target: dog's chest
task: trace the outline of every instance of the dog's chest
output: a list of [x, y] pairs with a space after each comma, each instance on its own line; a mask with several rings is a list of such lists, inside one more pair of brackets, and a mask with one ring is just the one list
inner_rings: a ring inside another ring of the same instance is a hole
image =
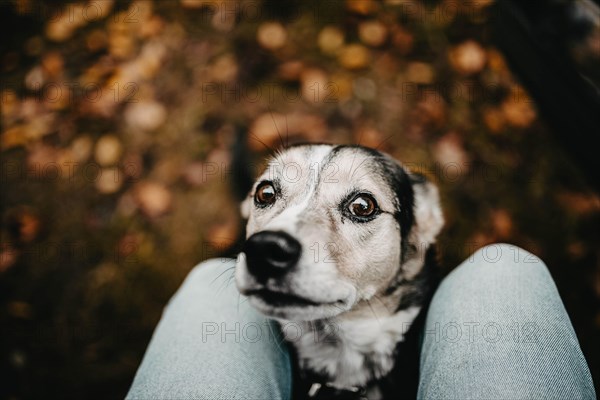
[[394, 354], [397, 344], [403, 340], [405, 334], [419, 311], [420, 307], [412, 307], [387, 317], [329, 322], [327, 326], [316, 327], [312, 324], [306, 324], [299, 338], [292, 341], [297, 351], [301, 369], [306, 370], [324, 377], [330, 385], [340, 388], [363, 387], [370, 381], [378, 379], [386, 375], [394, 365]]

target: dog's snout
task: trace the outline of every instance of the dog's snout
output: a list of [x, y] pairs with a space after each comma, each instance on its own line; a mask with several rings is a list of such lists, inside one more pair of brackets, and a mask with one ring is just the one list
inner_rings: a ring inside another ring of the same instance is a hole
[[284, 232], [270, 231], [262, 231], [250, 236], [245, 243], [243, 251], [246, 255], [248, 271], [258, 278], [264, 278], [283, 273], [295, 265], [300, 257], [301, 251], [301, 245], [298, 241], [288, 234]]

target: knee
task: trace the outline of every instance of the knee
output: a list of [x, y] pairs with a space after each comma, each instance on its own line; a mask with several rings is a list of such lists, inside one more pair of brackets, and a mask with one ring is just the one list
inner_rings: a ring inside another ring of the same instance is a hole
[[228, 280], [232, 278], [235, 270], [236, 260], [231, 258], [213, 258], [201, 262], [192, 269], [182, 284], [182, 288], [188, 286], [196, 286], [206, 284], [217, 283], [221, 280]]
[[539, 280], [552, 280], [546, 266], [541, 259], [529, 252], [517, 246], [503, 243], [486, 245], [475, 252], [456, 269], [451, 275], [455, 275], [454, 279], [467, 279], [471, 281], [475, 280], [482, 284], [492, 281], [499, 281], [510, 282], [514, 280], [524, 281], [528, 281], [532, 279]]
[[442, 283], [438, 291], [454, 298], [470, 299], [494, 296], [505, 299], [510, 298], [521, 298], [539, 293], [555, 292], [556, 288], [545, 264], [537, 257], [531, 253], [517, 246], [506, 244], [491, 244], [478, 250], [447, 276]]
[[529, 264], [534, 265], [540, 265], [544, 266], [542, 261], [535, 255], [515, 245], [503, 243], [488, 244], [475, 252], [465, 261], [481, 265], [499, 266], [507, 268], [521, 266]]
[[167, 305], [167, 309], [172, 308], [174, 304], [186, 303], [184, 304], [196, 303], [218, 299], [221, 301], [226, 298], [233, 297], [237, 298], [237, 291], [235, 291], [234, 277], [236, 260], [227, 258], [214, 258], [202, 262], [194, 267], [189, 273], [177, 291]]

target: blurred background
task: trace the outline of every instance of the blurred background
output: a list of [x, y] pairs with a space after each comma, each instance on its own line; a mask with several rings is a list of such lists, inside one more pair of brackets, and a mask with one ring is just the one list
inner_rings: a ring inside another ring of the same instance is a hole
[[0, 324], [0, 398], [123, 398], [165, 304], [194, 265], [205, 259], [232, 253], [243, 230], [237, 203], [272, 148], [299, 141], [358, 143], [387, 151], [415, 170], [429, 175], [440, 185], [447, 223], [440, 240], [442, 267], [448, 272], [479, 247], [496, 241], [516, 244], [544, 259], [554, 277], [598, 386], [600, 378], [600, 203], [595, 159], [597, 131], [568, 128], [595, 113], [571, 114], [590, 104], [577, 95], [552, 109], [547, 102], [566, 100], [574, 85], [567, 85], [563, 94], [539, 94], [541, 90], [556, 89], [563, 81], [550, 75], [562, 62], [574, 72], [573, 79], [597, 88], [600, 81], [600, 27], [591, 1], [535, 1], [533, 25], [548, 37], [548, 55], [558, 53], [555, 63], [539, 57], [543, 68], [531, 68], [510, 50], [528, 42], [516, 29], [507, 30], [512, 1], [430, 1], [408, 0], [368, 1], [208, 1], [196, 0], [41, 2], [30, 0], [0, 2], [1, 135]]

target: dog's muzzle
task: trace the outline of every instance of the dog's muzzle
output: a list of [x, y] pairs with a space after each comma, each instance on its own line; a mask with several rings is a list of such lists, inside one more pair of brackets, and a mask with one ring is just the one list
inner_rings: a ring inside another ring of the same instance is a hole
[[248, 271], [258, 280], [265, 280], [271, 277], [276, 277], [282, 275], [296, 265], [301, 255], [301, 244], [295, 239], [287, 233], [279, 231], [261, 231], [250, 236], [247, 240], [244, 245], [243, 251], [246, 255], [246, 259]]

